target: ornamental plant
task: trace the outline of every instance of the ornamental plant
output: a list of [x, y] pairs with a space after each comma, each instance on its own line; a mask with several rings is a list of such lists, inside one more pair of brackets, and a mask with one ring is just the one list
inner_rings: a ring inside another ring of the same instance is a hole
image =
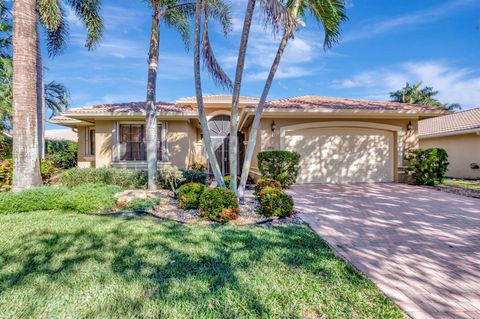
[[266, 187], [271, 187], [275, 188], [282, 189], [281, 183], [277, 181], [277, 180], [269, 178], [262, 178], [258, 180], [256, 185], [254, 189], [254, 194], [257, 198], [259, 195], [260, 190], [261, 190]]
[[280, 182], [283, 188], [291, 186], [295, 183], [299, 173], [300, 166], [299, 165], [301, 155], [297, 152], [285, 151], [264, 151], [258, 153], [257, 157], [259, 170], [264, 178], [271, 178]]
[[411, 176], [416, 184], [421, 185], [431, 185], [431, 186], [439, 184], [443, 182], [449, 164], [448, 159], [448, 155], [445, 149], [439, 148], [431, 148], [429, 149], [411, 149], [407, 151], [405, 158], [407, 164], [405, 170], [407, 174]]
[[230, 189], [218, 187], [213, 189], [206, 189], [200, 197], [200, 203], [199, 207], [201, 216], [213, 221], [221, 223], [226, 223], [231, 220], [237, 219], [239, 210], [238, 200], [234, 193]]
[[208, 184], [208, 175], [209, 174], [204, 171], [199, 170], [195, 169], [186, 169], [188, 170], [183, 170], [183, 176], [185, 180], [186, 183], [200, 183], [206, 185]]
[[[225, 186], [226, 188], [230, 188], [231, 176], [225, 176], [224, 178]], [[237, 184], [240, 180], [240, 179], [237, 175]]]
[[178, 207], [184, 209], [199, 209], [199, 204], [200, 196], [202, 195], [206, 188], [204, 184], [198, 183], [188, 183], [183, 185], [179, 188], [178, 199]]
[[281, 217], [287, 217], [292, 215], [294, 206], [293, 200], [291, 196], [286, 194], [281, 188], [267, 186], [260, 190], [258, 194], [257, 198], [259, 202], [259, 206], [258, 213], [265, 216], [270, 217], [274, 216]]

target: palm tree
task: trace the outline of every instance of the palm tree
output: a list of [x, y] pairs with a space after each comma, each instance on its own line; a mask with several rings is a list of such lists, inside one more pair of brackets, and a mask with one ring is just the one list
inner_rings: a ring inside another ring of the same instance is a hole
[[42, 182], [40, 174], [40, 164], [38, 154], [37, 123], [37, 89], [36, 85], [37, 63], [37, 29], [36, 0], [14, 0], [13, 39], [13, 130], [14, 134], [13, 147], [14, 170], [13, 175], [13, 190], [17, 191], [34, 186], [40, 186]]
[[[65, 9], [65, 5], [69, 6], [76, 15], [83, 23], [87, 30], [87, 37], [85, 45], [89, 50], [93, 50], [95, 46], [100, 40], [103, 33], [103, 22], [99, 13], [100, 9], [100, 0], [66, 0], [62, 2], [57, 0], [43, 0], [37, 2], [37, 9], [39, 25], [36, 32], [40, 33], [39, 27], [42, 26], [46, 32], [48, 54], [52, 57], [61, 54], [66, 46], [66, 41], [68, 37], [68, 23]], [[40, 35], [37, 34], [37, 91], [38, 101], [37, 110], [38, 128], [39, 154], [42, 159], [45, 155], [45, 130], [46, 108], [43, 59], [42, 58], [40, 43]]]
[[261, 118], [265, 103], [275, 75], [287, 44], [293, 36], [298, 24], [303, 24], [298, 18], [299, 16], [304, 18], [308, 13], [316, 19], [323, 27], [325, 35], [323, 44], [325, 49], [331, 48], [334, 44], [338, 42], [341, 34], [340, 29], [341, 23], [347, 20], [345, 9], [345, 4], [343, 0], [290, 0], [286, 3], [294, 20], [286, 22], [281, 41], [272, 65], [259, 102], [251, 128], [241, 176], [238, 194], [240, 199], [243, 200], [245, 188], [250, 168]]
[[457, 103], [451, 104], [444, 104], [437, 100], [435, 97], [439, 92], [428, 86], [422, 88], [423, 82], [412, 85], [407, 82], [405, 87], [400, 90], [395, 91], [390, 93], [391, 101], [395, 102], [404, 103], [435, 106], [444, 107], [451, 111], [459, 110], [461, 109], [461, 105]]
[[[177, 30], [180, 34], [187, 48], [190, 46], [190, 18], [195, 14], [195, 1], [163, 0], [148, 0], [152, 10], [152, 24], [149, 47], [148, 72], [146, 106], [146, 143], [148, 182], [148, 189], [153, 190], [156, 188], [155, 179], [157, 171], [157, 137], [156, 96], [156, 84], [159, 55], [160, 27], [160, 23], [163, 22], [168, 26]], [[209, 11], [221, 24], [225, 34], [229, 32], [231, 25], [231, 21], [229, 9], [221, 0], [208, 0], [211, 6]], [[222, 73], [221, 69], [217, 68], [218, 64], [209, 63], [209, 71], [214, 75], [214, 79], [222, 81], [222, 77], [217, 76]]]

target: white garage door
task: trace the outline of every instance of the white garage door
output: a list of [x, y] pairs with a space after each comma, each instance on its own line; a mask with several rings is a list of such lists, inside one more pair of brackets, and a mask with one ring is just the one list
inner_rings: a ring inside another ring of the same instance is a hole
[[332, 183], [336, 184], [347, 183], [380, 182], [393, 182], [393, 160], [394, 156], [393, 133], [388, 131], [364, 128], [353, 128], [329, 127], [327, 128], [309, 128], [286, 132], [285, 137], [285, 146], [287, 150], [296, 151], [301, 154], [300, 171], [297, 183]]

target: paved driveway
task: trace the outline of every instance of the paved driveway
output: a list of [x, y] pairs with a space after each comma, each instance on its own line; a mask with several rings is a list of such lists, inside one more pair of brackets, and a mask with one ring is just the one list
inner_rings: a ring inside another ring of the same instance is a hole
[[359, 185], [296, 185], [291, 191], [294, 197], [296, 206], [302, 211], [302, 216], [321, 237], [328, 241], [337, 252], [354, 264], [356, 268], [367, 275], [391, 298], [406, 312], [413, 318], [480, 318], [480, 200], [441, 192], [427, 188], [398, 184], [363, 184]]

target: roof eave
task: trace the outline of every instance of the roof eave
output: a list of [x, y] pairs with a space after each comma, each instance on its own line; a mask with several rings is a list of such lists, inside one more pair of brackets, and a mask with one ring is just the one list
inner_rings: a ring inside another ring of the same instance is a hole
[[475, 133], [480, 136], [480, 127], [476, 127], [476, 128], [467, 129], [463, 130], [460, 130], [445, 132], [430, 134], [423, 135], [419, 134], [418, 137], [421, 139], [425, 139], [442, 137], [469, 134]]

